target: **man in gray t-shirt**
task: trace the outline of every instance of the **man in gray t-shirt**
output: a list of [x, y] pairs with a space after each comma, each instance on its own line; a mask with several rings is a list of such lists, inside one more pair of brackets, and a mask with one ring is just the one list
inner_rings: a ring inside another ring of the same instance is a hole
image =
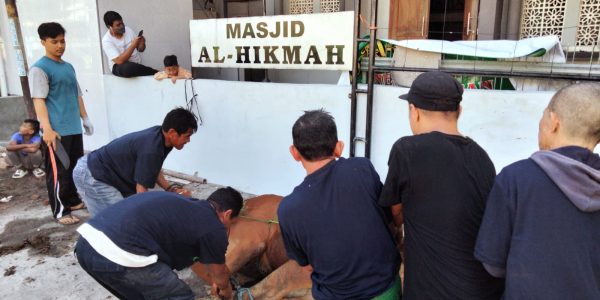
[[[29, 71], [30, 87], [36, 113], [41, 125], [43, 136], [42, 150], [46, 157], [45, 164], [46, 180], [50, 205], [53, 215], [61, 225], [76, 224], [80, 220], [70, 214], [71, 210], [82, 209], [84, 205], [78, 195], [72, 177], [72, 173], [75, 163], [83, 154], [82, 129], [82, 120], [86, 135], [92, 135], [93, 127], [88, 117], [73, 66], [61, 59], [66, 47], [64, 27], [57, 23], [43, 23], [38, 28], [38, 33], [45, 50], [45, 55], [36, 62]], [[61, 149], [66, 153], [59, 162], [57, 154]]]

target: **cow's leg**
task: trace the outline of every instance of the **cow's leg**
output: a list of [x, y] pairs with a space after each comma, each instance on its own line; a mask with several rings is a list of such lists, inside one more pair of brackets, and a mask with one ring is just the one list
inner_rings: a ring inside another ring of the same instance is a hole
[[255, 299], [281, 299], [293, 297], [303, 297], [310, 294], [310, 290], [312, 285], [310, 277], [310, 272], [300, 266], [294, 260], [289, 260], [270, 274], [260, 282], [252, 287], [250, 289]]

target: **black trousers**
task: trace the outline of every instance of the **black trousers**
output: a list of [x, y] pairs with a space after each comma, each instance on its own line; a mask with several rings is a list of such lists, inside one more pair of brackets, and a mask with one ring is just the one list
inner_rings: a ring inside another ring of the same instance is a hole
[[41, 143], [43, 153], [45, 158], [44, 163], [46, 174], [46, 183], [48, 192], [49, 202], [54, 218], [60, 218], [71, 213], [70, 207], [82, 203], [77, 192], [72, 176], [73, 170], [79, 158], [83, 156], [83, 147], [82, 134], [62, 136], [60, 140], [70, 160], [70, 165], [68, 169], [65, 169], [59, 158], [53, 150], [56, 171], [54, 170], [52, 160], [50, 157], [50, 150], [44, 142]]
[[152, 68], [133, 62], [128, 61], [122, 64], [114, 64], [112, 70], [113, 75], [120, 77], [131, 78], [129, 77], [144, 76], [153, 75], [159, 71]]

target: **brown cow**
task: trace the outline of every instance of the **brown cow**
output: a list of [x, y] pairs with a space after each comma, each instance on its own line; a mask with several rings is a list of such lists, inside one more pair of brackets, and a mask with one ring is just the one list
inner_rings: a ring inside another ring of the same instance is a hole
[[[266, 277], [249, 289], [255, 299], [312, 299], [310, 290], [312, 285], [309, 272], [287, 257], [277, 220], [277, 209], [283, 197], [274, 195], [264, 195], [249, 199], [245, 203], [239, 217], [232, 223], [229, 233], [229, 244], [226, 256], [226, 263], [232, 274], [238, 272], [242, 274], [253, 273], [258, 273]], [[202, 279], [209, 278], [202, 265], [195, 264], [192, 268]], [[249, 299], [246, 294], [243, 299]]]

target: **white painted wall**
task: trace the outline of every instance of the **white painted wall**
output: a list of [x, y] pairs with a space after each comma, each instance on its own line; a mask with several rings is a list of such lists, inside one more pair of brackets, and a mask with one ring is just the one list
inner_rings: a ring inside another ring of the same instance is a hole
[[[528, 157], [538, 149], [537, 142], [538, 123], [542, 113], [552, 96], [553, 92], [529, 92], [466, 90], [461, 104], [463, 109], [459, 121], [459, 129], [461, 133], [473, 139], [486, 150], [493, 162], [498, 172], [505, 166], [511, 163]], [[402, 136], [412, 135], [408, 120], [408, 106], [406, 101], [398, 99], [399, 95], [406, 93], [408, 89], [383, 86], [376, 86], [375, 95], [372, 154], [372, 161], [381, 176], [383, 181], [387, 173], [387, 162], [390, 148], [396, 140]]]
[[[165, 163], [166, 168], [192, 174], [196, 172], [211, 182], [231, 186], [254, 194], [270, 193], [287, 194], [304, 178], [304, 170], [289, 155], [288, 148], [291, 143], [291, 127], [303, 110], [323, 108], [331, 112], [336, 119], [339, 138], [346, 143], [345, 157], [349, 149], [350, 103], [347, 96], [350, 91], [350, 86], [259, 83], [207, 80], [195, 80], [194, 84], [200, 105], [200, 113], [204, 123], [183, 150], [171, 152]], [[552, 94], [547, 92], [475, 91], [469, 90], [464, 93], [463, 112], [459, 124], [461, 132], [475, 140], [488, 152], [498, 171], [503, 167], [513, 162], [527, 157], [537, 150], [537, 128], [539, 119]], [[175, 107], [185, 105], [184, 82], [156, 82], [149, 78], [124, 79], [105, 75], [106, 92], [111, 138], [161, 123], [166, 112]], [[407, 89], [384, 86], [376, 86], [374, 102], [372, 160], [383, 181], [387, 173], [387, 160], [391, 146], [399, 137], [411, 134], [408, 122], [407, 103], [396, 98]], [[360, 96], [359, 103], [357, 136], [364, 136], [366, 97]], [[364, 144], [358, 143], [357, 154], [363, 154]], [[189, 96], [191, 92], [189, 80], [187, 86]]]
[[98, 36], [96, 0], [55, 0], [52, 5], [45, 5], [42, 10], [38, 0], [18, 0], [17, 4], [27, 60], [31, 66], [45, 53], [36, 30], [41, 23], [53, 21], [60, 23], [66, 30], [67, 49], [63, 57], [64, 60], [70, 62], [75, 68], [78, 81], [83, 92], [83, 96], [88, 114], [95, 127], [95, 134], [90, 137], [84, 135], [84, 147], [88, 150], [94, 149], [109, 142], [106, 106], [104, 102], [104, 87], [102, 79], [102, 63]]
[[[103, 0], [98, 2], [98, 25], [101, 34], [99, 40], [108, 30], [103, 21], [103, 16], [106, 11], [111, 10], [118, 12], [123, 18], [125, 25], [138, 32], [143, 29], [147, 47], [142, 56], [142, 64], [161, 70], [163, 69], [163, 60], [166, 55], [177, 54], [179, 65], [189, 70], [191, 68], [189, 32], [189, 20], [193, 20], [193, 5], [192, 0], [129, 0], [125, 1], [117, 0]], [[105, 62], [105, 73], [110, 73], [107, 62]], [[101, 57], [106, 61], [104, 52]]]
[[5, 72], [8, 94], [22, 96], [22, 90], [18, 73], [16, 55], [13, 46], [13, 38], [9, 30], [8, 19], [6, 10], [3, 5], [0, 9], [0, 55], [2, 58], [4, 65], [4, 70], [0, 70], [0, 72]]
[[[350, 104], [347, 96], [350, 86], [258, 83], [206, 80], [194, 80], [203, 124], [192, 138], [191, 142], [180, 151], [173, 150], [165, 162], [166, 168], [192, 174], [196, 172], [210, 182], [231, 186], [255, 194], [270, 193], [287, 194], [302, 181], [305, 173], [300, 164], [294, 161], [287, 150], [292, 143], [291, 130], [294, 121], [306, 110], [323, 108], [332, 113], [338, 123], [338, 135], [345, 140], [349, 135]], [[174, 85], [169, 81], [157, 82], [150, 78], [124, 79], [105, 75], [106, 94], [112, 138], [155, 125], [160, 125], [167, 112], [177, 106], [185, 106], [184, 81], [179, 81]], [[189, 81], [187, 81], [188, 95], [192, 94]]]

